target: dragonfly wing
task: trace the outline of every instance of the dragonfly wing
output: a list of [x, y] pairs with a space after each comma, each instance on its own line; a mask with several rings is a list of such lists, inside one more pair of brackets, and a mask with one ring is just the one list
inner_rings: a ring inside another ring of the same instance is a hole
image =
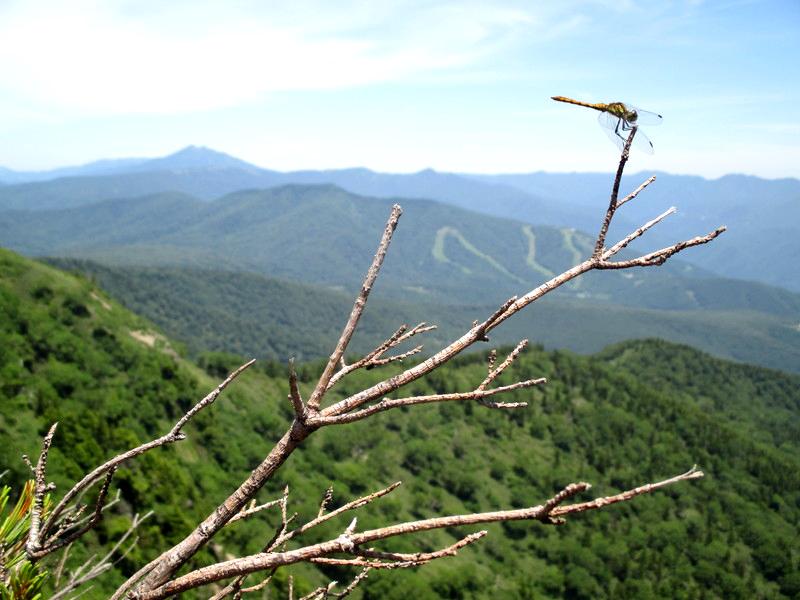
[[638, 129], [634, 138], [632, 145], [638, 149], [648, 154], [654, 154], [654, 148], [652, 143], [646, 135], [639, 129]]
[[634, 107], [628, 106], [628, 109], [636, 113], [637, 117], [637, 125], [645, 125], [650, 126], [659, 125], [663, 122], [663, 118], [661, 115]]
[[626, 130], [626, 123], [621, 119], [607, 112], [601, 112], [598, 118], [598, 121], [612, 142], [622, 151], [628, 134], [628, 130]]
[[[632, 128], [631, 124], [624, 120], [609, 113], [605, 112], [600, 114], [598, 121], [614, 144], [622, 151]], [[652, 144], [646, 135], [639, 128], [631, 144], [641, 151], [650, 154], [654, 154], [654, 149]]]

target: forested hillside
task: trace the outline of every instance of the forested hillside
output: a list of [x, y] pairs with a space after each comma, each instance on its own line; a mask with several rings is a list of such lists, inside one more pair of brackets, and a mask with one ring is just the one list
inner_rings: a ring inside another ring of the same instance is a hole
[[[349, 291], [359, 286], [364, 261], [391, 205], [389, 200], [357, 196], [332, 186], [288, 186], [276, 189], [240, 191], [207, 203], [177, 192], [120, 200], [110, 200], [73, 209], [0, 212], [0, 242], [26, 254], [89, 259], [102, 264], [64, 263], [91, 272], [126, 305], [160, 324], [168, 333], [198, 349], [226, 350], [282, 359], [291, 354], [304, 358], [324, 355], [337, 328], [322, 310], [310, 316], [307, 308], [312, 297], [322, 306], [349, 304]], [[520, 325], [526, 335], [547, 346], [591, 353], [626, 338], [659, 337], [696, 346], [719, 356], [789, 370], [800, 370], [800, 295], [765, 284], [721, 278], [676, 260], [660, 268], [588, 274], [555, 292], [559, 302], [530, 313]], [[370, 309], [370, 315], [436, 321], [447, 337], [487, 311], [486, 305], [499, 303], [573, 266], [591, 252], [592, 240], [579, 231], [536, 226], [477, 214], [434, 202], [408, 200], [405, 216], [375, 294], [390, 301]], [[366, 340], [376, 340], [393, 324], [372, 327], [368, 321]], [[513, 343], [515, 334], [499, 339]]]
[[[589, 293], [582, 297], [580, 291], [542, 299], [536, 307], [497, 329], [494, 336], [497, 343], [514, 344], [522, 334], [549, 348], [563, 348], [582, 353], [597, 352], [609, 344], [628, 339], [655, 337], [691, 345], [718, 356], [795, 372], [800, 371], [800, 336], [793, 315], [800, 319], [799, 296], [774, 288], [746, 282], [671, 277], [669, 272], [660, 271], [643, 285], [626, 289], [630, 297], [614, 296], [620, 304], [599, 301]], [[185, 342], [192, 354], [208, 350], [230, 352], [278, 360], [293, 356], [304, 359], [328, 356], [353, 298], [342, 290], [272, 278], [253, 273], [188, 268], [112, 266], [79, 259], [47, 259], [51, 264], [89, 276], [126, 306], [156, 323], [171, 337]], [[383, 295], [368, 306], [353, 348], [368, 352], [399, 322], [434, 322], [439, 328], [428, 336], [425, 353], [458, 336], [475, 319], [484, 317], [496, 308], [490, 305], [471, 306], [400, 301]], [[681, 311], [674, 307], [684, 301]]]
[[[722, 362], [685, 347], [658, 342], [623, 343], [594, 358], [531, 348], [506, 375], [509, 380], [546, 375], [548, 385], [507, 399], [530, 401], [528, 409], [511, 413], [488, 411], [476, 404], [444, 404], [382, 415], [358, 424], [323, 430], [311, 436], [258, 497], [265, 502], [290, 484], [290, 510], [312, 517], [328, 484], [335, 482], [334, 505], [397, 480], [405, 482], [396, 492], [361, 510], [360, 528], [455, 512], [527, 506], [545, 499], [568, 482], [585, 480], [594, 484], [593, 497], [682, 472], [697, 462], [707, 476], [623, 505], [572, 518], [563, 528], [521, 522], [489, 527], [488, 537], [452, 558], [413, 571], [372, 573], [354, 597], [372, 598], [528, 598], [568, 596], [578, 598], [779, 598], [799, 595], [800, 467], [798, 440], [800, 378], [758, 368]], [[113, 453], [161, 432], [241, 359], [226, 354], [202, 355], [203, 370], [180, 355], [180, 346], [164, 338], [149, 322], [126, 311], [91, 282], [3, 251], [0, 255], [0, 373], [0, 424], [5, 442], [0, 446], [0, 469], [17, 488], [28, 475], [19, 454], [37, 455], [40, 437], [52, 421], [60, 421], [48, 467], [62, 493], [68, 482]], [[153, 509], [156, 515], [142, 528], [138, 548], [83, 597], [104, 599], [120, 579], [182, 535], [261, 459], [291, 420], [283, 366], [268, 362], [246, 373], [187, 429], [188, 440], [137, 459], [114, 477], [124, 500], [85, 548], [72, 551], [76, 561], [126, 527], [125, 513]], [[266, 512], [263, 517], [237, 525], [198, 557], [199, 562], [257, 550], [271, 536], [277, 515]], [[485, 357], [475, 354], [463, 357], [412, 387], [415, 393], [465, 390], [485, 377]], [[441, 546], [470, 531], [441, 531], [424, 537], [399, 539], [385, 546], [398, 552]], [[356, 573], [304, 567], [294, 570], [296, 591], [302, 594], [329, 577], [345, 582]], [[359, 389], [377, 376], [370, 371], [356, 373], [336, 387], [337, 396]], [[306, 388], [320, 366], [312, 363], [300, 367], [301, 387]], [[311, 536], [337, 536], [347, 523], [335, 522]], [[285, 590], [287, 573], [279, 572], [276, 585]]]
[[[355, 195], [333, 186], [317, 185], [240, 191], [207, 203], [182, 193], [169, 192], [119, 200], [111, 200], [71, 209], [0, 212], [0, 241], [7, 247], [29, 255], [89, 258], [107, 263], [134, 266], [189, 266], [253, 272], [326, 286], [359, 285], [363, 267], [360, 256], [368, 256], [393, 202]], [[582, 260], [594, 243], [587, 235], [573, 230], [530, 226], [518, 221], [488, 217], [435, 202], [409, 200], [379, 287], [397, 299], [464, 304], [501, 301], [524, 286], [542, 282]], [[695, 278], [710, 275], [678, 261], [655, 273], [645, 269], [578, 280], [566, 288], [573, 295], [589, 295], [594, 299], [635, 301], [648, 282], [670, 280], [680, 289], [676, 306], [696, 305], [684, 290]], [[794, 303], [794, 313], [800, 314], [800, 297], [778, 289]]]
[[[669, 243], [671, 235], [684, 236], [701, 223], [723, 221], [729, 226], [730, 235], [701, 255], [694, 257], [693, 262], [724, 276], [751, 279], [800, 291], [800, 271], [789, 257], [797, 255], [800, 249], [791, 224], [800, 219], [800, 181], [790, 178], [770, 179], [734, 174], [711, 180], [696, 176], [659, 173], [657, 183], [648, 190], [646, 202], [635, 203], [625, 217], [635, 222], [645, 219], [671, 205], [678, 205], [680, 212], [669, 230], [654, 231], [648, 243], [657, 245]], [[608, 186], [608, 176], [600, 173], [560, 174], [538, 172], [518, 175], [476, 176], [480, 182], [509, 185], [521, 192], [548, 198], [557, 203], [564, 203], [585, 218], [592, 213], [596, 199], [604, 197]], [[651, 173], [627, 175], [623, 180], [623, 188], [634, 188]], [[536, 218], [534, 212], [514, 217], [529, 221]]]
[[[358, 196], [332, 186], [287, 186], [268, 190], [244, 190], [206, 203], [183, 193], [169, 192], [120, 200], [109, 200], [78, 208], [0, 212], [0, 240], [7, 247], [29, 255], [91, 258], [106, 263], [134, 266], [189, 266], [253, 272], [331, 287], [359, 284], [362, 266], [357, 256], [368, 256], [372, 242], [393, 202], [383, 199]], [[526, 285], [537, 284], [580, 262], [592, 248], [593, 238], [573, 229], [533, 226], [520, 221], [491, 217], [430, 201], [408, 200], [404, 220], [385, 270], [381, 289], [397, 299], [455, 304], [497, 303]], [[560, 294], [629, 306], [675, 310], [699, 309], [752, 310], [789, 318], [800, 317], [800, 295], [762, 284], [723, 278], [676, 259], [657, 271], [641, 269], [623, 273], [593, 273], [568, 285]], [[705, 232], [706, 223], [686, 233], [687, 238]]]
[[[264, 169], [211, 149], [191, 146], [163, 158], [105, 161], [44, 173], [17, 173], [0, 169], [0, 183], [27, 182], [5, 186], [0, 193], [0, 210], [40, 210], [73, 208], [102, 201], [178, 191], [207, 201], [241, 190], [297, 184], [333, 184], [352, 193], [381, 198], [422, 198], [496, 217], [502, 217], [537, 226], [571, 227], [594, 232], [608, 196], [611, 179], [608, 173], [551, 173], [539, 172], [504, 175], [469, 175], [426, 170], [407, 174], [380, 173], [363, 168], [333, 170], [282, 172]], [[800, 271], [791, 259], [800, 251], [791, 225], [800, 217], [800, 181], [790, 178], [773, 180], [741, 175], [728, 175], [717, 179], [658, 173], [658, 180], [643, 197], [616, 217], [618, 232], [623, 235], [674, 204], [680, 210], [668, 227], [651, 231], [645, 244], [654, 248], [671, 243], [674, 237], [689, 238], [710, 225], [726, 224], [730, 231], [718, 243], [686, 260], [724, 277], [750, 279], [800, 292]], [[652, 174], [640, 173], [623, 177], [623, 194], [633, 189]]]

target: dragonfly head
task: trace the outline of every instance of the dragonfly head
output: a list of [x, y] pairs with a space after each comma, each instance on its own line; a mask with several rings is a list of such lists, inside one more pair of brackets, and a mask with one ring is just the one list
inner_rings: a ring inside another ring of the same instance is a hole
[[635, 109], [630, 108], [621, 102], [614, 102], [607, 105], [608, 112], [632, 125], [637, 125], [638, 114]]

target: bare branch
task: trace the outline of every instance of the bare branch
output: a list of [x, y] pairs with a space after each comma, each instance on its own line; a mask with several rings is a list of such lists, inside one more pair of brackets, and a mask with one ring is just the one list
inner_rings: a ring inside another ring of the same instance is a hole
[[289, 517], [287, 509], [288, 508], [289, 486], [286, 485], [283, 492], [282, 497], [279, 501], [281, 516], [281, 523], [280, 527], [270, 541], [266, 546], [266, 551], [271, 551], [283, 544], [285, 541], [284, 537], [288, 528], [289, 523], [294, 519], [296, 515]]
[[114, 593], [109, 600], [120, 600], [124, 597], [128, 597], [127, 592], [132, 588], [143, 578], [151, 572], [159, 563], [161, 559], [161, 555], [140, 569], [133, 575], [121, 586]]
[[[70, 578], [61, 589], [56, 589], [50, 600], [60, 600], [82, 585], [94, 579], [112, 567], [114, 563], [112, 559], [125, 542], [142, 523], [152, 515], [151, 511], [140, 517], [137, 513], [133, 518], [130, 525], [126, 531], [103, 557], [94, 563], [95, 557], [94, 555], [72, 572]], [[116, 561], [120, 560], [134, 547], [138, 540], [134, 540], [131, 545]], [[59, 575], [64, 566], [60, 562]], [[58, 580], [55, 585], [58, 586]]]
[[88, 531], [97, 525], [102, 518], [105, 502], [112, 479], [117, 467], [115, 466], [107, 472], [105, 479], [98, 494], [95, 504], [95, 509], [91, 517], [86, 521], [84, 525], [61, 539], [50, 541], [34, 553], [29, 553], [30, 559], [38, 559], [70, 544], [82, 536]]
[[332, 501], [333, 495], [333, 483], [327, 489], [320, 504], [320, 505], [317, 517], [320, 517], [326, 512], [328, 504]]
[[237, 521], [247, 518], [264, 510], [280, 504], [282, 499], [273, 500], [257, 506], [255, 500], [251, 501], [251, 505], [242, 510], [228, 521], [227, 526]]
[[491, 315], [481, 324], [477, 323], [474, 324], [473, 328], [477, 329], [477, 341], [488, 341], [487, 332], [498, 323], [503, 314], [517, 301], [517, 296], [513, 296], [507, 300]]
[[551, 514], [555, 508], [566, 500], [582, 492], [591, 489], [591, 484], [584, 482], [570, 484], [546, 502], [544, 506], [543, 514]]
[[382, 357], [388, 350], [396, 347], [416, 335], [436, 329], [436, 325], [428, 325], [422, 322], [410, 330], [405, 324], [396, 330], [392, 335], [362, 358], [347, 366], [342, 358], [340, 362], [340, 369], [332, 376], [327, 387], [328, 391], [344, 377], [354, 371], [361, 368], [370, 369], [394, 362], [401, 361], [409, 356], [419, 353], [423, 349], [422, 345], [399, 355], [383, 358]]
[[[104, 511], [118, 503], [121, 498], [121, 492], [118, 488], [114, 498], [103, 505], [100, 510]], [[74, 518], [76, 517], [83, 513], [83, 512], [87, 506], [81, 504], [76, 512], [70, 516]], [[76, 518], [72, 525], [81, 525], [93, 517], [89, 516], [82, 519], [78, 519]], [[60, 532], [56, 531], [60, 536], [63, 532], [68, 530], [68, 528], [61, 529], [61, 523], [59, 526]], [[48, 544], [55, 540], [56, 535], [55, 534], [49, 538], [47, 542]], [[72, 518], [65, 518], [64, 521], [72, 520]]]
[[[490, 358], [490, 367], [488, 375], [477, 388], [478, 391], [482, 391], [500, 375], [509, 366], [510, 366], [528, 344], [528, 340], [523, 338], [503, 362], [495, 369], [491, 368], [494, 364], [494, 360]], [[496, 357], [496, 352], [489, 356]]]
[[[317, 517], [292, 531], [286, 532], [285, 528], [281, 528], [275, 535], [264, 547], [264, 552], [270, 551], [284, 544], [304, 532], [344, 513], [361, 507], [393, 491], [402, 484], [398, 481], [387, 487], [349, 502], [330, 513], [325, 513], [324, 509], [332, 497], [332, 486], [327, 489], [322, 502]], [[245, 576], [240, 576], [238, 579], [213, 596], [212, 600], [219, 600], [234, 592], [237, 586], [241, 586]]]
[[213, 537], [232, 518], [237, 514], [301, 443], [314, 430], [300, 422], [295, 420], [290, 428], [275, 444], [270, 452], [230, 496], [215, 509], [180, 542], [157, 557], [146, 570], [139, 572], [123, 584], [116, 592], [113, 600], [119, 600], [123, 594], [135, 586], [131, 597], [138, 597], [147, 590], [154, 589], [167, 582], [178, 567], [183, 564]]
[[508, 410], [513, 409], [524, 408], [528, 406], [528, 402], [504, 402], [481, 400], [480, 403], [483, 407], [491, 409], [504, 409]]
[[618, 199], [619, 189], [623, 172], [628, 159], [631, 145], [637, 131], [637, 127], [633, 126], [624, 145], [616, 173], [608, 208], [596, 240], [595, 246], [592, 257], [598, 259], [601, 255], [603, 250], [608, 229], [618, 206]]
[[705, 474], [694, 465], [690, 470], [684, 473], [660, 482], [648, 484], [626, 491], [616, 495], [596, 499], [588, 502], [564, 506], [553, 509], [550, 514], [556, 517], [605, 507], [612, 504], [630, 500], [637, 496], [650, 493], [656, 490], [681, 481], [703, 478]]
[[310, 593], [298, 599], [299, 600], [323, 600], [330, 597], [333, 588], [338, 583], [335, 581], [331, 581], [328, 585], [324, 587], [320, 587], [316, 589]]
[[[259, 591], [265, 588], [270, 582], [275, 572], [276, 571], [272, 570], [269, 575], [256, 585], [241, 589], [241, 593], [251, 593]], [[217, 598], [224, 598], [224, 596], [219, 596], [215, 595], [211, 600], [217, 600]]]
[[604, 251], [601, 258], [605, 260], [615, 255], [633, 241], [642, 235], [648, 230], [669, 216], [676, 212], [676, 207], [672, 207], [661, 214], [643, 225], [633, 232], [628, 235], [610, 248]]
[[616, 203], [616, 208], [620, 207], [629, 201], [634, 199], [648, 186], [656, 180], [656, 175], [650, 177], [646, 180], [637, 188], [632, 192], [624, 198]]
[[431, 331], [436, 330], [438, 326], [434, 325], [429, 325], [425, 322], [421, 322], [410, 330], [405, 333], [398, 338], [390, 347], [394, 347], [400, 344], [417, 335]]
[[469, 535], [461, 539], [452, 545], [438, 551], [426, 553], [416, 553], [408, 554], [376, 551], [371, 549], [365, 550], [356, 549], [353, 553], [358, 556], [375, 559], [388, 560], [402, 562], [412, 562], [420, 564], [447, 556], [452, 556], [456, 555], [458, 550], [472, 543], [485, 536], [488, 532], [484, 530]]
[[343, 598], [349, 595], [358, 586], [360, 582], [367, 578], [371, 568], [366, 566], [353, 580], [342, 592], [335, 594], [335, 597], [339, 598]]
[[289, 377], [290, 391], [289, 398], [292, 404], [295, 416], [300, 422], [304, 422], [307, 416], [307, 412], [299, 390], [296, 372], [294, 366], [294, 359], [292, 358], [289, 362]]
[[424, 345], [419, 345], [401, 354], [383, 358], [377, 358], [373, 359], [366, 365], [365, 369], [369, 370], [378, 366], [382, 366], [394, 362], [402, 362], [403, 359], [417, 354], [422, 351]]
[[57, 589], [64, 571], [65, 564], [69, 555], [72, 545], [69, 545], [64, 551], [61, 556], [57, 564], [57, 566], [54, 572], [54, 587]]
[[550, 523], [554, 518], [601, 508], [639, 496], [678, 482], [702, 477], [703, 473], [693, 466], [688, 472], [656, 483], [648, 484], [614, 495], [587, 502], [563, 506], [555, 505], [585, 488], [586, 484], [575, 484], [564, 489], [544, 504], [522, 509], [448, 516], [403, 523], [372, 530], [340, 536], [336, 539], [284, 552], [268, 552], [227, 561], [204, 567], [175, 579], [156, 589], [142, 593], [139, 597], [143, 600], [158, 600], [219, 580], [305, 561], [324, 562], [331, 564], [343, 564], [387, 569], [387, 563], [400, 567], [402, 563], [373, 562], [355, 559], [330, 559], [328, 555], [355, 552], [361, 545], [398, 536], [433, 530], [487, 523], [520, 520], [545, 520]]
[[[368, 367], [371, 362], [384, 361], [383, 354], [411, 334], [402, 328], [365, 357], [352, 365], [345, 364], [344, 353], [352, 337], [384, 258], [401, 212], [397, 205], [393, 209], [377, 251], [341, 336], [306, 406], [306, 420], [295, 418], [289, 430], [283, 435], [270, 452], [235, 491], [179, 543], [162, 554], [156, 565], [138, 584], [132, 597], [143, 598], [167, 589], [179, 582], [188, 583], [187, 576], [169, 582], [176, 572], [233, 517], [238, 513], [308, 435], [321, 426], [348, 423], [397, 406], [443, 401], [474, 399], [491, 408], [514, 408], [525, 403], [494, 403], [485, 401], [486, 396], [538, 384], [545, 380], [529, 380], [491, 390], [478, 390], [461, 394], [446, 394], [389, 400], [388, 395], [434, 370], [477, 342], [487, 340], [489, 332], [541, 297], [583, 274], [592, 270], [657, 265], [683, 249], [709, 241], [721, 233], [722, 228], [706, 236], [682, 242], [631, 261], [611, 262], [607, 259], [656, 223], [651, 223], [624, 239], [621, 247], [613, 246], [610, 254], [605, 249], [605, 239], [616, 209], [633, 198], [652, 182], [652, 177], [622, 200], [618, 200], [621, 177], [628, 158], [631, 143], [636, 133], [635, 127], [626, 141], [620, 160], [606, 214], [596, 241], [592, 256], [519, 297], [508, 300], [483, 322], [475, 321], [472, 327], [460, 337], [425, 360], [333, 404], [322, 410], [321, 406], [324, 395], [337, 381], [356, 368]], [[273, 568], [294, 562], [290, 552], [264, 552], [258, 557], [266, 556], [274, 567], [261, 567], [254, 569]], [[226, 577], [239, 576], [250, 572], [239, 563]], [[348, 547], [333, 539], [330, 552], [340, 552]], [[555, 510], [546, 518], [552, 523], [556, 514]], [[488, 372], [496, 370], [493, 363]]]
[[661, 265], [672, 256], [686, 248], [708, 243], [717, 237], [727, 229], [724, 225], [705, 235], [686, 240], [639, 257], [635, 259], [623, 261], [602, 261], [598, 263], [596, 268], [601, 269], [622, 269], [640, 266], [641, 267]]
[[186, 413], [173, 427], [169, 434], [177, 439], [182, 439], [185, 437], [181, 430], [194, 416], [202, 410], [213, 403], [223, 390], [244, 371], [255, 363], [257, 359], [251, 359], [239, 367], [233, 372], [211, 392]]
[[388, 338], [369, 353], [359, 362], [367, 363], [372, 359], [380, 356], [393, 347], [394, 347], [400, 343], [401, 338], [408, 329], [408, 324], [403, 324]]
[[319, 408], [321, 400], [326, 390], [336, 367], [342, 358], [352, 337], [365, 306], [370, 292], [386, 255], [394, 231], [402, 213], [401, 207], [395, 203], [393, 207], [377, 250], [355, 302], [349, 318], [334, 351], [331, 355], [317, 385], [308, 401], [308, 408], [311, 413], [316, 412]]
[[560, 525], [566, 523], [565, 519], [558, 517], [552, 517], [552, 513], [555, 508], [566, 500], [578, 494], [591, 488], [590, 484], [583, 482], [570, 484], [557, 494], [545, 503], [543, 512], [539, 519], [544, 523]]
[[376, 560], [370, 560], [363, 558], [350, 558], [352, 559], [338, 558], [321, 557], [308, 559], [309, 563], [322, 564], [334, 566], [340, 566], [363, 567], [373, 569], [395, 569], [415, 567], [421, 564], [409, 561], [401, 562], [382, 561]]
[[[469, 392], [427, 395], [395, 399], [385, 399], [364, 409], [330, 417], [316, 417], [309, 420], [309, 425], [318, 426], [349, 423], [363, 419], [377, 413], [399, 407], [439, 402], [479, 400], [505, 392], [532, 387], [546, 383], [546, 378], [539, 378], [518, 382], [492, 389], [486, 390], [477, 389]], [[528, 403], [513, 403], [492, 405], [492, 403], [481, 403], [488, 407], [497, 408], [514, 408], [526, 406]]]
[[284, 543], [318, 525], [342, 514], [349, 511], [354, 510], [372, 502], [377, 499], [390, 493], [399, 487], [402, 482], [398, 481], [387, 487], [347, 503], [335, 510], [325, 514], [320, 514], [313, 520], [289, 532], [281, 539], [280, 543]]
[[209, 394], [201, 400], [180, 419], [166, 435], [146, 443], [120, 454], [96, 468], [77, 483], [69, 490], [50, 514], [48, 519], [43, 528], [41, 537], [45, 537], [56, 524], [58, 519], [70, 503], [81, 493], [96, 481], [128, 460], [160, 446], [185, 439], [182, 429], [188, 422], [202, 410], [213, 403], [222, 391], [237, 377], [256, 361], [252, 360], [241, 366], [233, 372]]
[[487, 371], [487, 375], [491, 375], [495, 365], [497, 357], [497, 349], [492, 349], [489, 353], [487, 357], [487, 364], [488, 362]]
[[31, 509], [30, 524], [26, 545], [26, 553], [30, 557], [37, 553], [41, 546], [41, 538], [40, 531], [42, 515], [46, 494], [51, 488], [46, 481], [47, 458], [58, 423], [54, 423], [45, 436], [42, 443], [42, 449], [34, 471], [34, 494], [33, 505]]
[[406, 568], [422, 566], [434, 560], [456, 555], [459, 549], [475, 542], [489, 533], [485, 530], [468, 535], [450, 546], [434, 552], [408, 554], [376, 551], [372, 549], [366, 550], [356, 549], [352, 551], [358, 558], [349, 559], [322, 557], [309, 559], [309, 562], [320, 564], [343, 566], [355, 566], [364, 567], [365, 571], [371, 569], [389, 569]]
[[[535, 300], [594, 267], [592, 260], [587, 260], [536, 288], [521, 298], [510, 298], [482, 323], [477, 323], [466, 333], [446, 347], [424, 361], [391, 378], [387, 379], [342, 400], [320, 412], [320, 418], [325, 418], [349, 412], [365, 403], [386, 395], [431, 372], [454, 357], [477, 341], [487, 340], [486, 333]], [[315, 423], [323, 424], [318, 418]]]

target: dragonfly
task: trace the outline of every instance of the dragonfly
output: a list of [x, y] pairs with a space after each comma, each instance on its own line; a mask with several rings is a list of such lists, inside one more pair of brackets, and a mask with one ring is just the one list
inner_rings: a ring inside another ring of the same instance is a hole
[[[659, 114], [639, 109], [629, 104], [621, 102], [601, 103], [589, 103], [562, 96], [552, 96], [553, 100], [585, 107], [600, 111], [598, 121], [612, 141], [622, 150], [627, 139], [628, 132], [641, 125], [660, 125], [664, 118]], [[653, 154], [653, 143], [638, 129], [632, 144], [646, 153]]]

